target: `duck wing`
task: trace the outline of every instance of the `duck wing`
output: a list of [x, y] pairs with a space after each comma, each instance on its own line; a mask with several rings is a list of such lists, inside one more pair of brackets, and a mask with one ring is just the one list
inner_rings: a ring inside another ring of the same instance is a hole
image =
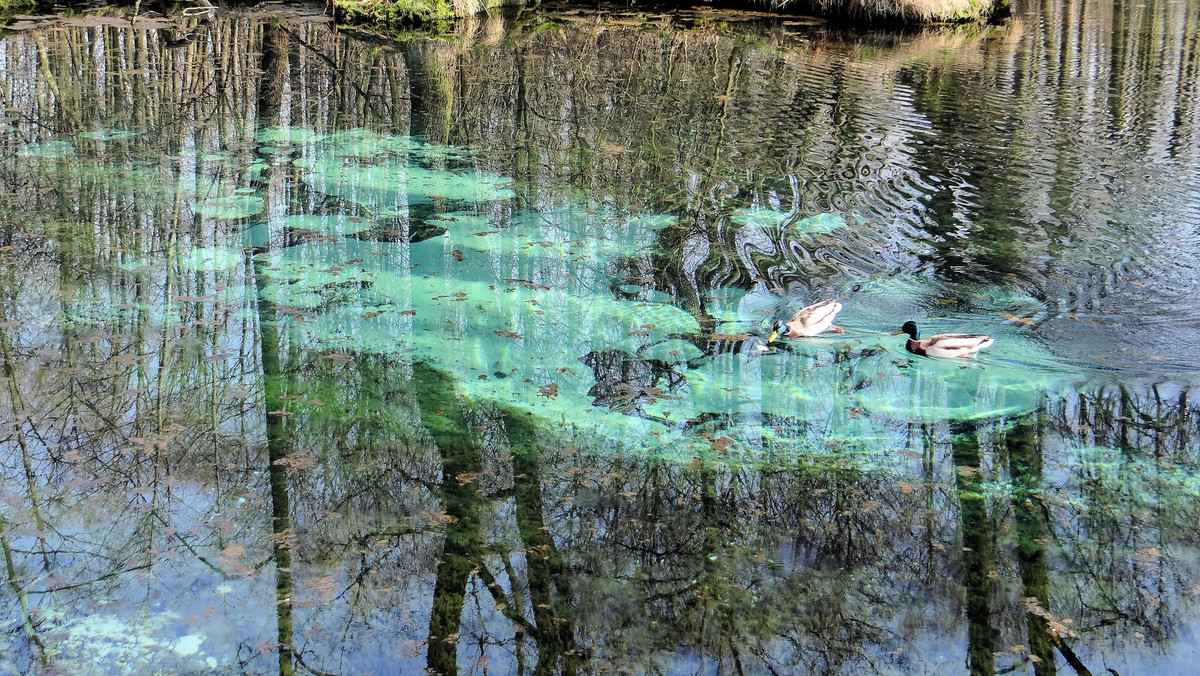
[[798, 322], [807, 327], [819, 325], [824, 322], [832, 322], [837, 313], [841, 311], [842, 305], [835, 299], [830, 299], [819, 303], [807, 306], [799, 310], [793, 317], [790, 323], [794, 322]]
[[926, 355], [938, 357], [959, 357], [968, 355], [990, 347], [995, 340], [985, 335], [975, 334], [939, 334], [919, 341]]

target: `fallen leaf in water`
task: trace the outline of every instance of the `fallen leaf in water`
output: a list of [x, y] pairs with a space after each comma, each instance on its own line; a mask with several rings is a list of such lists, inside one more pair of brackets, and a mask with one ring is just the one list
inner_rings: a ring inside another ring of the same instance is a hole
[[1142, 567], [1148, 567], [1157, 563], [1160, 557], [1160, 551], [1155, 547], [1148, 547], [1136, 551], [1133, 556], [1134, 563]]
[[1001, 313], [1001, 317], [1006, 320], [1017, 324], [1026, 325], [1032, 325], [1034, 322], [1032, 318], [1024, 317], [1019, 317], [1010, 313]]
[[458, 473], [455, 478], [460, 485], [465, 485], [474, 481], [484, 474], [481, 470], [477, 472], [466, 472]]
[[332, 575], [326, 575], [318, 578], [311, 583], [310, 588], [318, 594], [320, 600], [325, 601], [331, 600], [337, 594], [337, 586]]
[[289, 475], [294, 475], [317, 464], [316, 460], [304, 451], [300, 451], [278, 459], [273, 464], [283, 467]]

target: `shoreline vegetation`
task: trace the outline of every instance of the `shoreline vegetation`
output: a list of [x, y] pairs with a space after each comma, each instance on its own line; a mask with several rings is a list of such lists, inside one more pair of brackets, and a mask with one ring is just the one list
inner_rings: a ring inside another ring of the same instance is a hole
[[[783, 18], [807, 14], [818, 17], [851, 21], [864, 24], [917, 25], [936, 23], [959, 23], [1001, 19], [1010, 13], [1008, 0], [744, 0], [740, 2], [721, 2], [706, 4], [715, 10], [752, 11]], [[336, 21], [345, 24], [403, 28], [473, 16], [499, 7], [532, 4], [519, 0], [330, 0]], [[692, 5], [663, 3], [659, 5], [641, 7], [642, 11], [649, 13], [701, 9]], [[571, 4], [564, 4], [562, 9], [569, 9]]]
[[[665, 18], [682, 20], [686, 23], [718, 25], [751, 17], [818, 24], [833, 21], [870, 26], [918, 26], [934, 24], [966, 24], [1000, 20], [1010, 15], [1009, 0], [722, 0], [697, 4], [657, 3], [646, 5], [589, 4], [557, 0], [550, 2], [519, 0], [325, 0], [324, 5], [312, 1], [311, 8], [323, 11], [342, 27], [359, 29], [380, 38], [396, 39], [417, 33], [441, 33], [449, 30], [448, 23], [458, 19], [480, 16], [496, 10], [511, 8], [536, 9], [568, 17], [588, 9], [622, 24], [660, 22]], [[115, 20], [125, 13], [134, 21], [165, 19], [176, 16], [209, 18], [220, 9], [206, 0], [160, 3], [149, 0], [119, 2], [98, 8], [101, 14]], [[52, 9], [41, 0], [0, 0], [0, 12], [18, 20], [19, 26], [7, 25], [8, 30], [27, 28], [27, 23], [40, 24], [48, 17], [41, 14]], [[297, 10], [307, 14], [298, 2], [286, 1], [271, 9]], [[33, 12], [34, 16], [13, 16], [22, 12]], [[86, 15], [96, 16], [94, 5]]]

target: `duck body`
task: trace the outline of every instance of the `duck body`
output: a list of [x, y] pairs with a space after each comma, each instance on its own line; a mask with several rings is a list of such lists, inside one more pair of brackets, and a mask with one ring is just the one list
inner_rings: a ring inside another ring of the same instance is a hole
[[939, 334], [922, 339], [918, 326], [914, 322], [908, 321], [894, 335], [903, 333], [909, 336], [905, 346], [908, 352], [915, 354], [939, 358], [959, 358], [974, 354], [989, 347], [994, 343], [994, 339], [985, 335], [975, 334], [959, 334], [955, 333]]
[[844, 333], [843, 329], [833, 324], [834, 318], [842, 309], [842, 305], [835, 299], [830, 299], [819, 303], [807, 306], [795, 313], [791, 320], [785, 321], [779, 321], [774, 324], [768, 343], [773, 342], [778, 337], [794, 338], [814, 336], [832, 328], [836, 333]]

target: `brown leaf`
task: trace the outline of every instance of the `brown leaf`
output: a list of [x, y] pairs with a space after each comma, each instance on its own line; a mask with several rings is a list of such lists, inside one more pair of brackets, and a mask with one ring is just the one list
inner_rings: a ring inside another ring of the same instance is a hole
[[316, 459], [308, 455], [306, 451], [300, 451], [278, 459], [273, 464], [283, 467], [289, 475], [294, 475], [317, 464]]
[[735, 441], [729, 437], [720, 437], [711, 441], [712, 449], [719, 452], [725, 452]]
[[1147, 547], [1134, 552], [1133, 559], [1136, 564], [1141, 567], [1147, 567], [1155, 565], [1159, 560], [1161, 555], [1159, 550], [1155, 547]]
[[321, 601], [329, 601], [337, 594], [337, 586], [332, 575], [326, 575], [318, 578], [312, 582], [311, 589], [317, 593]]

